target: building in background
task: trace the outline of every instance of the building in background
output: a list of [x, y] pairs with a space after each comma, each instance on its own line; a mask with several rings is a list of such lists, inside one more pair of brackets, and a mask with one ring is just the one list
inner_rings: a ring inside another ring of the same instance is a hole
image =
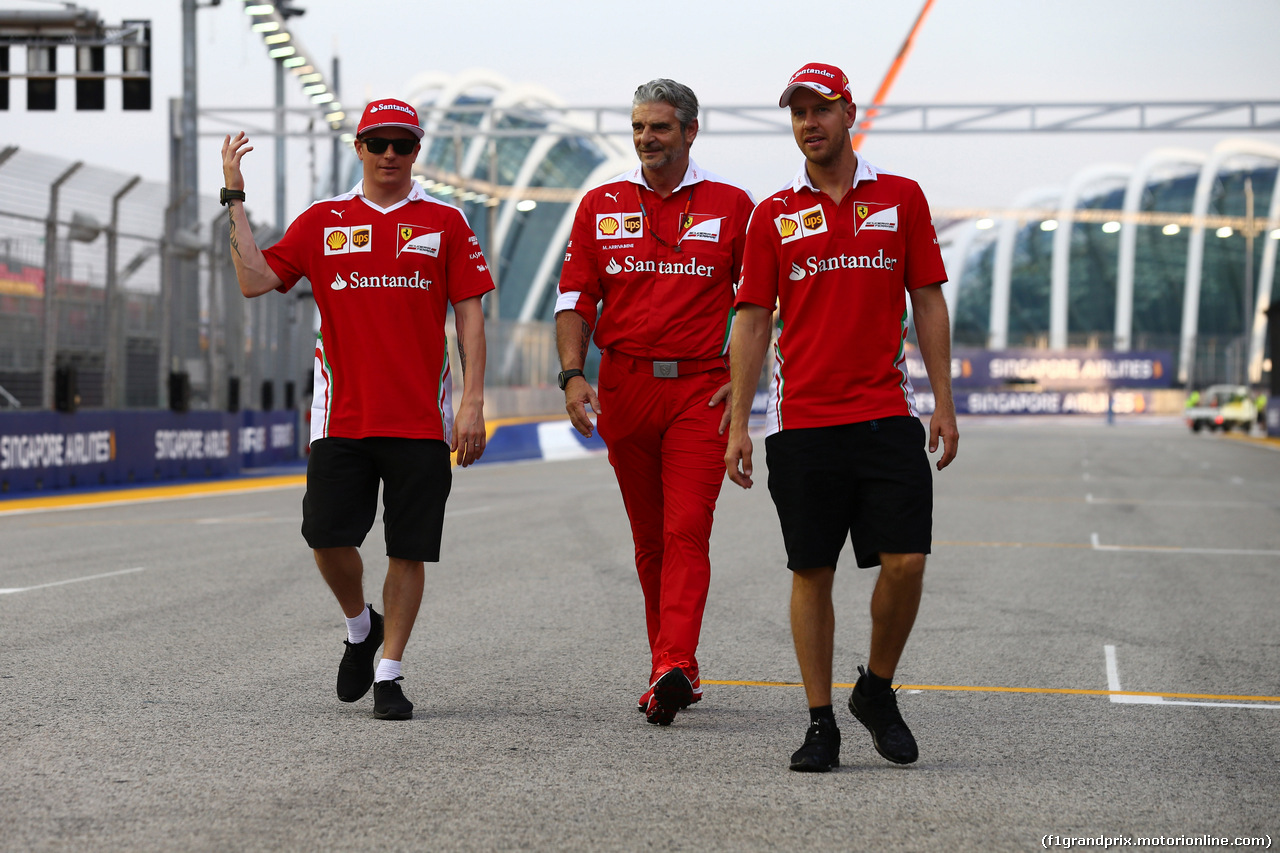
[[1209, 151], [1156, 149], [1135, 166], [1100, 165], [1082, 170], [1063, 188], [1033, 189], [1014, 201], [1008, 218], [982, 217], [949, 224], [946, 230], [954, 345], [999, 350], [1016, 347], [1171, 351], [1179, 383], [1191, 386], [1243, 379], [1258, 385], [1272, 366], [1266, 336], [1268, 306], [1280, 296], [1275, 262], [1280, 240], [1280, 194], [1275, 193], [1280, 148], [1249, 140], [1224, 140]]
[[[553, 320], [556, 286], [577, 203], [585, 191], [636, 165], [633, 153], [624, 138], [595, 131], [588, 115], [574, 116], [554, 93], [534, 84], [513, 84], [493, 71], [473, 70], [456, 75], [425, 73], [411, 80], [401, 97], [418, 109], [426, 131], [421, 156], [414, 169], [415, 176], [430, 195], [462, 208], [479, 239], [497, 282], [498, 311], [489, 306], [490, 318], [521, 322]], [[354, 156], [351, 163], [351, 185], [359, 178]]]

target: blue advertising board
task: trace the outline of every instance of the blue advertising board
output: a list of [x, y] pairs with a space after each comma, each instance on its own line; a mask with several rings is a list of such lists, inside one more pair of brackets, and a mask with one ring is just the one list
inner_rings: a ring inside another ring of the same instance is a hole
[[[1169, 388], [1174, 380], [1172, 352], [1166, 351], [1125, 352], [1097, 350], [1063, 350], [1011, 349], [998, 351], [963, 348], [952, 352], [952, 385], [954, 389], [996, 389], [1033, 384], [1042, 389], [1069, 390], [1100, 390], [1108, 388]], [[928, 377], [918, 350], [907, 355], [908, 372], [914, 387], [928, 387]]]
[[[1043, 414], [1064, 415], [1107, 415], [1109, 405], [1113, 415], [1140, 414], [1151, 411], [1153, 402], [1148, 391], [1070, 391], [971, 390], [961, 388], [952, 392], [956, 414], [981, 415], [1038, 415]], [[932, 414], [935, 405], [933, 394], [926, 388], [915, 392], [916, 407], [922, 415]]]
[[298, 415], [295, 411], [225, 413], [196, 411], [181, 413], [161, 411], [87, 411], [70, 414], [46, 411], [0, 413], [0, 494], [65, 488], [219, 477], [298, 459]]

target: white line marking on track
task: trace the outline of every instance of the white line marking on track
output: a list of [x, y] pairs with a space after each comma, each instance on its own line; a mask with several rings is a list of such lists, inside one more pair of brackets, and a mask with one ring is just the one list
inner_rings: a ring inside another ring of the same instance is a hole
[[[1114, 693], [1108, 697], [1112, 703], [1123, 704], [1148, 704], [1239, 708], [1259, 708], [1280, 709], [1280, 704], [1264, 704], [1213, 702], [1202, 702], [1166, 699], [1158, 696], [1118, 695]], [[1115, 645], [1104, 645], [1108, 690], [1113, 691], [1123, 691], [1119, 680]]]
[[1273, 509], [1275, 505], [1257, 501], [1186, 500], [1169, 500], [1126, 498], [1100, 498], [1088, 493], [1086, 497], [1086, 503], [1096, 504], [1186, 507], [1237, 508], [1268, 510]]
[[74, 583], [145, 571], [145, 567], [136, 567], [128, 569], [59, 581], [19, 588], [0, 588], [0, 594], [11, 594]]
[[1116, 551], [1173, 554], [1199, 554], [1222, 555], [1255, 556], [1280, 556], [1280, 550], [1230, 549], [1196, 548], [1189, 548], [1177, 546], [1148, 546], [1104, 545], [1100, 543], [1099, 535], [1095, 532], [1091, 534], [1092, 550], [1118, 552]]
[[454, 517], [462, 515], [467, 515], [491, 511], [491, 506], [479, 506], [473, 507], [446, 511], [446, 517]]

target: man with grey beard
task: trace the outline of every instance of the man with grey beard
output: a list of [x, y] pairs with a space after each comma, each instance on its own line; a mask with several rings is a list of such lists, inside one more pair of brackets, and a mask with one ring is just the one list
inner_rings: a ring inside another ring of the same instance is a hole
[[[573, 424], [586, 437], [595, 429], [586, 408], [594, 412], [621, 490], [633, 533], [636, 565], [645, 602], [652, 671], [637, 705], [651, 724], [670, 725], [677, 712], [702, 698], [697, 647], [710, 578], [709, 537], [720, 488], [728, 418], [728, 334], [733, 314], [733, 287], [740, 270], [744, 237], [753, 204], [749, 193], [702, 169], [690, 159], [689, 150], [698, 132], [698, 99], [688, 87], [664, 78], [639, 86], [633, 100], [633, 141], [641, 165], [588, 192], [579, 205], [561, 274], [556, 311], [558, 349], [562, 368], [559, 380]], [[585, 376], [588, 345], [593, 336], [601, 352], [598, 393]]]

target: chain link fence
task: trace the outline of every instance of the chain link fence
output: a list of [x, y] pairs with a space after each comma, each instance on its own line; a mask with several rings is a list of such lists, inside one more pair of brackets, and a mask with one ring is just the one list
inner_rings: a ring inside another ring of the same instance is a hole
[[[213, 197], [200, 196], [196, 229], [178, 229], [169, 184], [143, 180], [124, 171], [65, 160], [12, 146], [0, 149], [0, 409], [154, 408], [237, 409], [306, 408], [309, 399], [316, 324], [315, 302], [305, 281], [287, 294], [247, 300], [241, 296], [229, 258], [226, 213]], [[488, 387], [547, 389], [559, 368], [552, 323], [489, 321]], [[255, 238], [264, 248], [280, 237], [271, 228], [254, 225]], [[460, 385], [462, 374], [454, 354], [453, 374]]]

